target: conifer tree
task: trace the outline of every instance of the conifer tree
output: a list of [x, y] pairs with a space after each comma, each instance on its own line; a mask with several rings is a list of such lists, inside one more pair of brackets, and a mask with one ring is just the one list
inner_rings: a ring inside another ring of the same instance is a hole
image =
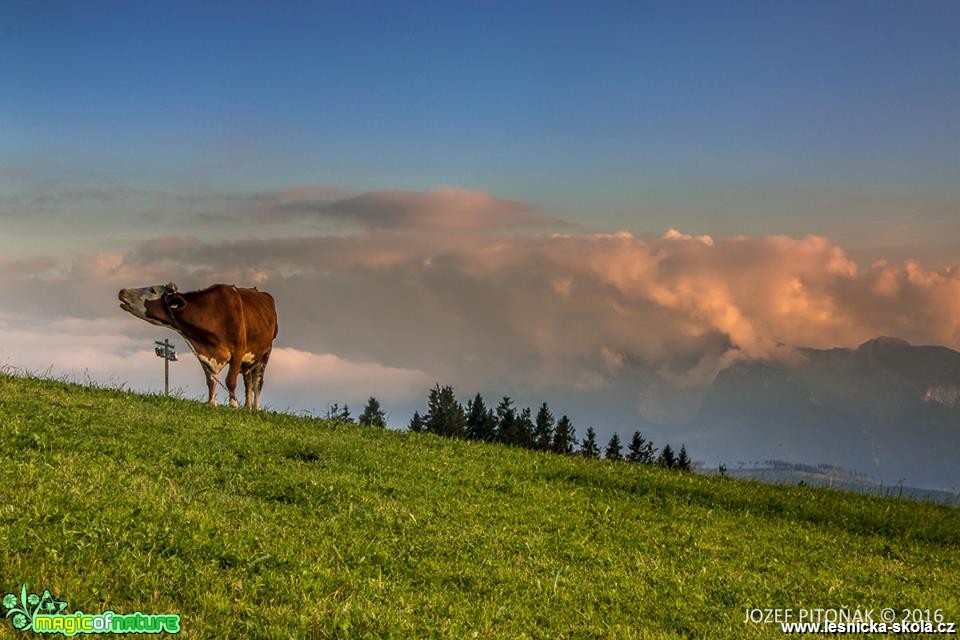
[[656, 452], [651, 441], [644, 439], [640, 431], [635, 431], [630, 444], [628, 448], [629, 452], [627, 458], [630, 462], [638, 464], [653, 464], [656, 460]]
[[588, 427], [586, 431], [586, 436], [581, 444], [580, 451], [581, 455], [588, 458], [598, 458], [600, 454], [599, 446], [596, 441], [596, 433], [592, 427]]
[[534, 428], [535, 428], [531, 409], [528, 407], [523, 409], [517, 419], [516, 440], [513, 444], [520, 447], [529, 448], [533, 448]]
[[454, 437], [463, 437], [466, 432], [466, 416], [462, 405], [457, 401], [452, 387], [448, 385], [441, 387], [438, 383], [428, 394], [428, 411], [424, 419], [426, 430], [441, 436]]
[[353, 422], [348, 405], [345, 404], [341, 407], [337, 402], [328, 407], [325, 417], [330, 420], [334, 420], [351, 423]]
[[605, 451], [605, 458], [612, 461], [618, 461], [622, 459], [622, 447], [618, 433], [615, 432], [609, 441], [609, 442]]
[[495, 442], [497, 439], [497, 419], [494, 408], [487, 408], [486, 421], [483, 431], [484, 437], [484, 441], [491, 442]]
[[551, 447], [554, 428], [554, 416], [550, 411], [546, 402], [543, 402], [539, 409], [536, 418], [534, 432], [534, 448], [541, 451], [548, 451]]
[[466, 438], [487, 441], [492, 441], [495, 436], [496, 422], [492, 411], [487, 409], [483, 400], [481, 394], [477, 393], [473, 400], [468, 401], [467, 407], [466, 428]]
[[573, 454], [576, 437], [574, 426], [567, 416], [563, 415], [557, 422], [554, 432], [551, 449], [554, 453], [564, 455], [569, 455]]
[[517, 420], [516, 411], [511, 398], [504, 396], [498, 405], [495, 412], [496, 418], [496, 441], [506, 444], [514, 444], [517, 437]]
[[636, 463], [640, 463], [642, 455], [643, 447], [646, 442], [640, 431], [635, 431], [633, 435], [630, 443], [628, 446], [628, 453], [626, 458], [629, 462]]
[[387, 417], [380, 404], [376, 398], [371, 396], [368, 401], [362, 413], [358, 418], [358, 424], [365, 426], [370, 426], [384, 428], [387, 426]]
[[691, 461], [689, 457], [685, 448], [685, 444], [682, 444], [678, 455], [676, 461], [676, 468], [680, 470], [689, 471], [691, 468]]
[[674, 468], [676, 464], [675, 456], [670, 445], [666, 444], [664, 447], [658, 460], [659, 465], [666, 468]]
[[423, 419], [418, 410], [415, 412], [408, 426], [408, 430], [412, 432], [417, 432], [417, 433], [425, 431], [426, 427]]

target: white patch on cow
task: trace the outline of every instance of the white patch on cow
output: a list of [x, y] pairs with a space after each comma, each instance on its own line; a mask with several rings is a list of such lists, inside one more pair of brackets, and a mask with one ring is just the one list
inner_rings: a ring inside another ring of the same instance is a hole
[[222, 369], [227, 365], [227, 361], [219, 361], [214, 358], [202, 355], [198, 353], [197, 357], [203, 365], [215, 375], [219, 374]]
[[255, 361], [255, 357], [253, 353], [247, 353], [242, 357], [242, 362], [245, 364], [251, 364]]
[[[137, 298], [127, 304], [124, 308], [137, 317], [143, 319], [147, 319], [146, 317], [145, 298]], [[153, 323], [156, 322], [152, 320], [147, 320]]]

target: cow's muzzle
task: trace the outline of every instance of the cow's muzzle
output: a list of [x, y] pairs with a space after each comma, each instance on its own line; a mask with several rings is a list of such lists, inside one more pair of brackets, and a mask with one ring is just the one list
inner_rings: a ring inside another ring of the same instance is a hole
[[131, 311], [131, 301], [129, 293], [127, 289], [121, 289], [118, 293], [118, 298], [121, 304], [120, 305], [121, 309], [127, 311]]

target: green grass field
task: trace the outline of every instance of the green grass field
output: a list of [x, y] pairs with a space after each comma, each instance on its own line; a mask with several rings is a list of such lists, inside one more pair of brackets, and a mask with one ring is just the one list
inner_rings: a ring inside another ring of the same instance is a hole
[[[69, 604], [67, 612], [181, 613], [183, 638], [781, 638], [779, 626], [744, 623], [747, 607], [942, 609], [945, 620], [960, 622], [960, 509], [802, 487], [785, 487], [543, 454], [499, 446], [372, 429], [274, 413], [254, 414], [190, 402], [0, 375], [0, 593], [48, 589]], [[15, 637], [9, 620], [0, 621], [0, 637]]]

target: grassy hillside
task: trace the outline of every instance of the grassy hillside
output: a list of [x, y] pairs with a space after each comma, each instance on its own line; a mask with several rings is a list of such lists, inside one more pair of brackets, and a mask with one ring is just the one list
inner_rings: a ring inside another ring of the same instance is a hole
[[[182, 614], [183, 638], [281, 638], [490, 638], [780, 638], [780, 628], [743, 623], [746, 607], [880, 607], [942, 609], [946, 619], [960, 622], [960, 509], [797, 487], [782, 487], [540, 454], [497, 446], [356, 427], [279, 414], [253, 414], [184, 401], [85, 388], [64, 383], [0, 376], [0, 591], [49, 589], [75, 610]], [[13, 637], [9, 621], [0, 621], [0, 637]]]

